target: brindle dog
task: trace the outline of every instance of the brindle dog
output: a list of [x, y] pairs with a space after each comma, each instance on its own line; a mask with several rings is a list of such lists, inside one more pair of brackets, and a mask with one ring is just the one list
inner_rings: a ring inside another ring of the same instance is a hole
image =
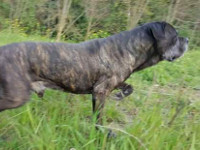
[[129, 95], [133, 90], [131, 86], [124, 83], [125, 80], [133, 73], [156, 64], [163, 60], [173, 61], [183, 55], [183, 54], [187, 49], [188, 39], [183, 37], [179, 37], [175, 29], [169, 24], [165, 22], [151, 22], [153, 23], [148, 23], [129, 31], [125, 31], [115, 35], [105, 38], [92, 40], [76, 44], [58, 43], [37, 43], [33, 42], [15, 43], [0, 47], [0, 111], [13, 108], [18, 107], [28, 101], [32, 90], [42, 96], [43, 90], [47, 87], [55, 89], [60, 89], [69, 92], [79, 94], [92, 94], [93, 113], [97, 113], [97, 123], [102, 123], [102, 112], [106, 98], [114, 89], [119, 88], [123, 92], [115, 94], [119, 98]]

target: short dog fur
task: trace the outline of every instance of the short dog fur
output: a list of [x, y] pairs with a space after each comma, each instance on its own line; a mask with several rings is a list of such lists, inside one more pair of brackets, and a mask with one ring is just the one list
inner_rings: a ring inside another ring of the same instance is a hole
[[115, 94], [119, 98], [130, 95], [133, 90], [131, 86], [123, 82], [133, 73], [156, 64], [163, 60], [172, 61], [180, 57], [187, 49], [188, 39], [183, 37], [179, 37], [175, 29], [169, 24], [165, 22], [152, 22], [140, 26], [132, 30], [123, 32], [106, 38], [96, 39], [76, 44], [60, 43], [27, 42], [10, 44], [5, 46], [0, 47], [0, 111], [13, 108], [18, 107], [28, 101], [32, 90], [39, 94], [38, 95], [42, 96], [43, 92], [46, 87], [65, 91], [78, 94], [92, 94], [93, 113], [97, 113], [97, 123], [102, 123], [102, 112], [106, 98], [114, 89], [119, 88], [123, 92]]

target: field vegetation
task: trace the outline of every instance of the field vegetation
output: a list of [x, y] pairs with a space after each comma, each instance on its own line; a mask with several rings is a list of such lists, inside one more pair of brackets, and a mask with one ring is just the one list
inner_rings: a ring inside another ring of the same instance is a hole
[[[155, 21], [166, 21], [175, 26], [180, 35], [185, 37], [189, 37], [189, 51], [181, 58], [173, 63], [167, 62], [162, 62], [155, 66], [133, 74], [126, 82], [134, 86], [134, 92], [128, 97], [121, 101], [114, 101], [111, 96], [107, 99], [104, 114], [104, 125], [100, 127], [100, 131], [95, 131], [95, 122], [92, 116], [92, 112], [91, 95], [76, 95], [53, 90], [47, 90], [43, 98], [39, 98], [36, 94], [32, 94], [30, 100], [22, 107], [16, 109], [4, 111], [0, 113], [0, 150], [148, 150], [200, 150], [200, 17], [199, 12], [200, 4], [199, 0], [0, 0], [0, 46], [10, 43], [25, 41], [39, 41], [54, 42], [59, 41], [76, 43], [82, 41], [97, 38], [103, 38], [121, 31], [128, 30], [144, 23]], [[107, 138], [108, 129], [112, 129], [117, 134], [116, 138]]]

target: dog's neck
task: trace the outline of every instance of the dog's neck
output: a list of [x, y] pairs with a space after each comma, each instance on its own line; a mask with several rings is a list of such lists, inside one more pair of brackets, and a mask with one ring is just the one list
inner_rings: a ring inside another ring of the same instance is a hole
[[146, 68], [154, 65], [161, 61], [161, 59], [159, 55], [155, 54], [152, 55], [152, 56], [139, 66], [134, 70], [134, 72], [142, 70]]
[[[128, 36], [129, 40], [127, 46], [127, 50], [132, 56], [135, 60], [135, 63], [133, 68], [133, 72], [135, 72], [146, 68], [152, 66], [156, 64], [162, 60], [156, 49], [155, 45], [155, 41], [147, 34], [147, 32], [144, 33], [142, 30], [140, 34], [140, 30], [138, 27], [138, 29], [130, 31], [130, 34]], [[136, 32], [134, 31], [138, 30], [137, 32], [138, 34], [131, 33], [132, 32]], [[135, 36], [130, 36], [130, 35], [134, 35]]]

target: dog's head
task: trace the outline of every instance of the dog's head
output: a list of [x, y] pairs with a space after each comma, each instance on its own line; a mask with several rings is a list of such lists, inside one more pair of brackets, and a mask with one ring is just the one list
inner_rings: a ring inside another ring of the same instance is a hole
[[155, 48], [158, 52], [162, 60], [173, 61], [178, 58], [182, 56], [187, 49], [188, 47], [188, 38], [180, 37], [179, 37], [177, 32], [173, 26], [165, 22], [153, 22], [155, 23], [151, 23], [148, 25], [150, 30], [149, 30], [151, 35], [153, 36], [155, 43]]

